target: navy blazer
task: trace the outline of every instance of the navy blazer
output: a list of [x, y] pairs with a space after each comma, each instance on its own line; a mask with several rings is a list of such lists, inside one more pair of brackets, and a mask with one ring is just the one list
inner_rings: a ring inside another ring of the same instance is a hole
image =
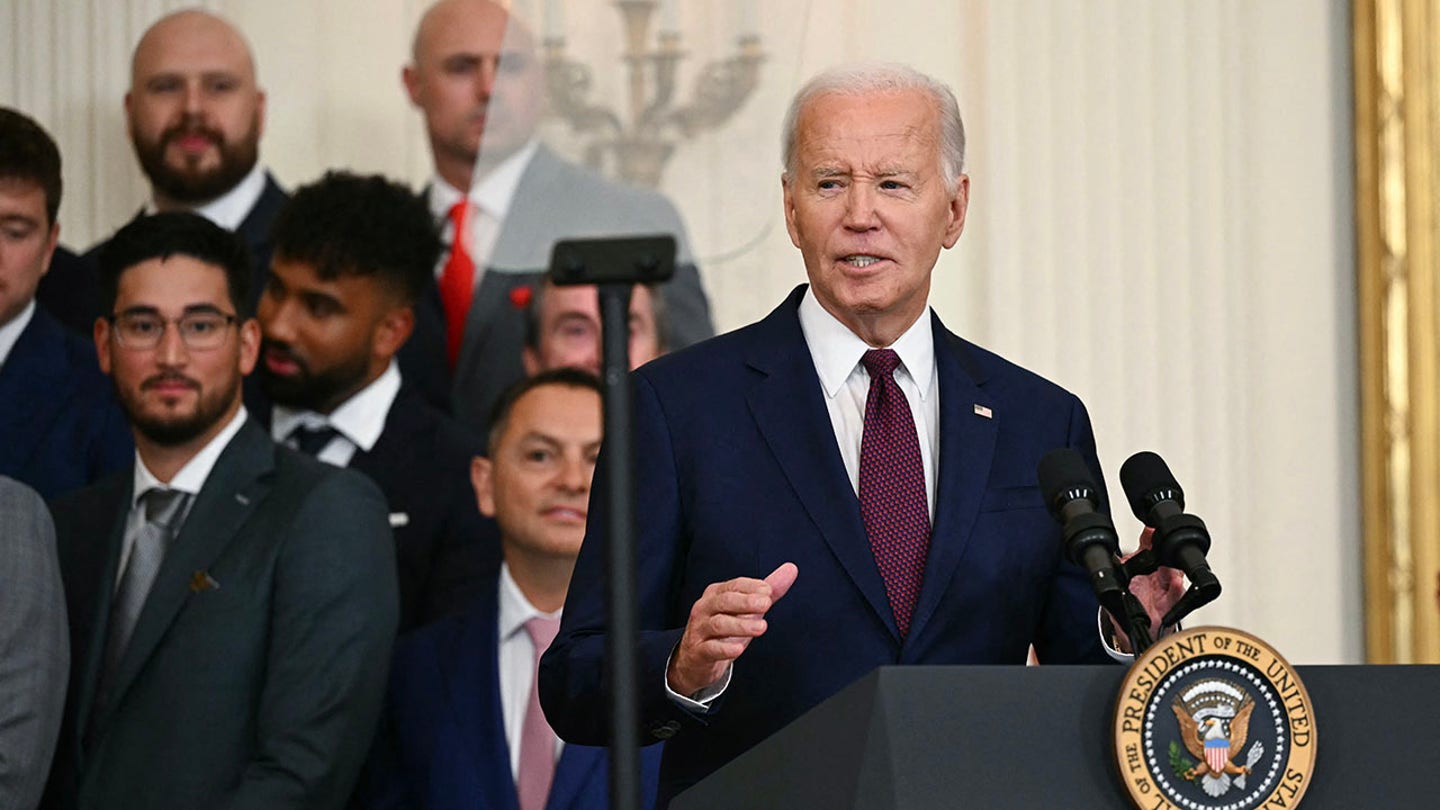
[[21, 333], [8, 358], [0, 367], [0, 473], [24, 482], [48, 499], [85, 487], [109, 473], [129, 466], [134, 458], [131, 433], [110, 381], [99, 369], [93, 344], [66, 331], [42, 306], [37, 306], [31, 321]]
[[[659, 789], [661, 803], [878, 666], [899, 664], [1023, 664], [1032, 641], [1044, 663], [1108, 662], [1097, 632], [1097, 604], [1082, 570], [1063, 559], [1061, 533], [1045, 507], [1035, 478], [1038, 461], [1054, 447], [1076, 447], [1098, 471], [1089, 419], [1081, 402], [1067, 391], [953, 335], [932, 316], [940, 401], [940, 441], [935, 517], [924, 579], [907, 638], [899, 635], [825, 407], [821, 385], [796, 315], [803, 285], [766, 319], [654, 362], [634, 373], [642, 732], [668, 741]], [[541, 700], [562, 738], [592, 745], [606, 739], [604, 685], [605, 464], [597, 465], [587, 533], [570, 589], [560, 635], [541, 663]], [[769, 629], [736, 661], [728, 690], [704, 717], [689, 715], [666, 697], [663, 673], [693, 604], [709, 584], [737, 577], [763, 577], [788, 560], [798, 565], [798, 580], [767, 616]]]
[[[519, 810], [501, 711], [498, 669], [498, 578], [493, 576], [467, 612], [441, 621], [405, 636], [398, 642], [392, 664], [383, 727], [373, 752], [364, 784], [364, 805], [372, 809], [439, 810], [482, 808], [489, 810]], [[605, 810], [608, 806], [608, 756], [603, 748], [566, 744], [558, 763], [546, 810]], [[651, 746], [641, 751], [644, 807], [653, 807], [661, 746]]]

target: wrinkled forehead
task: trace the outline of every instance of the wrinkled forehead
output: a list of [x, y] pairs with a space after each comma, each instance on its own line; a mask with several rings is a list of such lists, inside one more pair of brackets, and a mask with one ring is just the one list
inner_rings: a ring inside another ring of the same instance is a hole
[[252, 83], [255, 79], [254, 61], [248, 45], [236, 30], [219, 19], [198, 13], [182, 13], [162, 20], [149, 29], [136, 47], [132, 63], [132, 82], [137, 85], [156, 74], [191, 74], [226, 73]]
[[939, 128], [938, 113], [925, 95], [917, 91], [861, 94], [825, 94], [811, 100], [801, 109], [796, 140], [797, 157], [801, 166], [814, 167], [821, 164], [839, 164], [841, 168], [894, 169], [890, 164], [906, 164], [911, 171], [921, 167], [909, 164], [927, 160], [938, 161]]

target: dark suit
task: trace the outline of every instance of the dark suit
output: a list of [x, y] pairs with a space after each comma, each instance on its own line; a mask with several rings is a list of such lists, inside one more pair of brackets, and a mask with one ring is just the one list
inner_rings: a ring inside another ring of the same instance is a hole
[[[1061, 535], [1038, 493], [1035, 468], [1047, 450], [1076, 446], [1098, 470], [1088, 417], [1080, 401], [1068, 392], [949, 333], [932, 314], [940, 413], [936, 507], [926, 571], [908, 635], [901, 641], [824, 402], [824, 395], [796, 314], [803, 287], [761, 322], [646, 365], [634, 374], [640, 625], [641, 727], [668, 741], [660, 786], [661, 803], [879, 665], [896, 664], [1023, 664], [1032, 641], [1047, 664], [1109, 661], [1097, 635], [1097, 605], [1082, 571], [1062, 559]], [[736, 662], [729, 687], [703, 722], [675, 705], [664, 693], [664, 671], [693, 605], [707, 585], [737, 577], [763, 577], [788, 560], [798, 565], [798, 580], [767, 615], [768, 629]], [[600, 681], [604, 657], [605, 465], [598, 468], [587, 533], [568, 595], [561, 632], [541, 666], [541, 699], [562, 738], [589, 744], [604, 739], [606, 719]], [[975, 405], [991, 408], [992, 419], [975, 412]]]
[[134, 456], [130, 429], [117, 402], [109, 379], [100, 372], [93, 343], [68, 332], [40, 305], [0, 369], [0, 472], [27, 484], [49, 499], [80, 488], [130, 464]]
[[353, 785], [378, 717], [398, 613], [393, 551], [382, 496], [365, 477], [330, 467], [273, 444], [258, 424], [247, 422], [223, 451], [172, 542], [115, 673], [105, 708], [96, 711], [96, 690], [134, 475], [128, 470], [53, 505], [71, 629], [72, 671], [64, 725], [47, 796], [55, 808], [330, 808], [342, 806]]
[[553, 242], [567, 238], [672, 233], [678, 241], [676, 276], [663, 290], [666, 313], [665, 343], [674, 350], [714, 335], [709, 309], [681, 219], [670, 201], [656, 192], [620, 185], [568, 162], [542, 144], [523, 173], [467, 317], [461, 352], [452, 377], [445, 359], [445, 320], [437, 285], [431, 283], [416, 306], [417, 330], [399, 354], [403, 374], [431, 400], [448, 395], [440, 407], [449, 409], [463, 423], [482, 434], [488, 426], [491, 409], [506, 387], [525, 376], [521, 358], [525, 334], [525, 296], [515, 297], [516, 287], [536, 287], [547, 269]]
[[[402, 638], [396, 648], [387, 697], [384, 726], [367, 772], [367, 806], [374, 809], [441, 810], [468, 808], [516, 810], [518, 803], [502, 716], [498, 668], [498, 578], [493, 576], [467, 613], [444, 620]], [[559, 760], [547, 806], [548, 810], [605, 810], [608, 806], [608, 756], [603, 748], [566, 745]], [[642, 789], [646, 808], [652, 806], [660, 757], [659, 745], [642, 750]]]
[[[86, 336], [91, 335], [95, 319], [103, 315], [98, 278], [98, 253], [108, 239], [94, 246], [81, 257], [70, 254], [62, 257], [58, 248], [50, 271], [42, 278], [37, 291], [37, 300], [55, 314], [64, 325]], [[264, 190], [235, 232], [242, 237], [251, 255], [253, 267], [251, 294], [252, 313], [268, 278], [272, 249], [270, 234], [271, 225], [289, 196], [266, 171]], [[135, 217], [143, 216], [143, 209]]]
[[[480, 514], [470, 479], [471, 458], [484, 452], [480, 441], [428, 403], [407, 384], [400, 389], [387, 415], [382, 433], [369, 452], [357, 449], [347, 467], [363, 472], [377, 484], [387, 500], [395, 542], [401, 609], [401, 633], [444, 616], [463, 611], [486, 582], [498, 572], [501, 559], [498, 526]], [[251, 410], [264, 425], [270, 422], [269, 404]]]

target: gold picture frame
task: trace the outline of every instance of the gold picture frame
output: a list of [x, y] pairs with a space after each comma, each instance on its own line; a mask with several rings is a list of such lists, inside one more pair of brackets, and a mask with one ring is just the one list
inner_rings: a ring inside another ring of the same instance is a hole
[[1440, 610], [1437, 606], [1437, 573], [1440, 569], [1440, 199], [1440, 0], [1353, 0], [1357, 248], [1363, 522], [1367, 659], [1373, 663], [1440, 663]]

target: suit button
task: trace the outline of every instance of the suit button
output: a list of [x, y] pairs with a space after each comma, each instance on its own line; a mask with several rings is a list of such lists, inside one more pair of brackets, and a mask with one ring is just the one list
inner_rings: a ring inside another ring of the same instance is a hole
[[652, 735], [656, 738], [662, 740], [667, 740], [674, 736], [681, 728], [680, 724], [676, 721], [672, 720], [652, 728]]

